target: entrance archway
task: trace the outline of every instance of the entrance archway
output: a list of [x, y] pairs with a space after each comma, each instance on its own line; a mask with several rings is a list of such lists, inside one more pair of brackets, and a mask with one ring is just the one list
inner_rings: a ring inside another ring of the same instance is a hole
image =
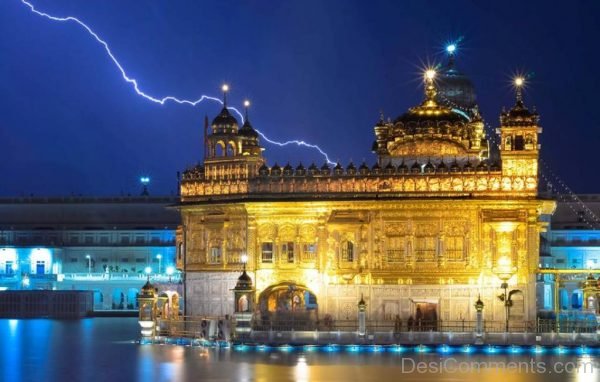
[[305, 286], [291, 281], [286, 281], [268, 287], [259, 295], [258, 304], [258, 309], [260, 317], [260, 326], [272, 328], [276, 330], [313, 330], [318, 319], [318, 307], [317, 298], [315, 294]]

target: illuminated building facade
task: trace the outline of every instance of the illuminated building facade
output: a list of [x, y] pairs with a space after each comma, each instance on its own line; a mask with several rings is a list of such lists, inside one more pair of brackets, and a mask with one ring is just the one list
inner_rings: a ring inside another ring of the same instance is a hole
[[[153, 278], [168, 281], [167, 269], [172, 269], [175, 261], [175, 230], [180, 221], [178, 211], [164, 207], [177, 203], [176, 197], [161, 197], [141, 196], [137, 197], [66, 197], [44, 198], [40, 197], [0, 198], [0, 289], [23, 289], [94, 290], [94, 309], [136, 309], [136, 296], [146, 280], [145, 268], [151, 267]], [[178, 280], [178, 274], [172, 274], [170, 280]]]
[[425, 100], [391, 122], [382, 118], [375, 126], [373, 150], [377, 157], [375, 165], [319, 166], [267, 166], [256, 133], [246, 115], [242, 128], [225, 106], [210, 126], [205, 122], [205, 163], [184, 171], [182, 180], [180, 208], [183, 222], [177, 233], [178, 268], [186, 273], [186, 315], [230, 315], [237, 305], [232, 291], [242, 270], [242, 255], [248, 255], [247, 272], [254, 282], [255, 317], [265, 320], [313, 318], [356, 319], [359, 299], [365, 302], [367, 319], [386, 320], [420, 317], [424, 320], [475, 320], [474, 304], [480, 294], [485, 304], [484, 319], [505, 320], [504, 305], [497, 298], [501, 278], [523, 292], [516, 296], [511, 312], [511, 321], [533, 320], [536, 316], [536, 272], [539, 258], [540, 232], [546, 229], [542, 217], [553, 212], [554, 202], [538, 198], [539, 117], [524, 106], [518, 83], [516, 105], [499, 117], [500, 162], [489, 161], [489, 142], [476, 106], [464, 111], [440, 100], [433, 70], [425, 72]]
[[543, 235], [546, 242], [540, 258], [540, 269], [545, 270], [567, 270], [569, 274], [560, 274], [558, 284], [556, 282], [557, 276], [553, 274], [543, 274], [539, 276], [538, 306], [540, 310], [555, 310], [565, 312], [589, 312], [600, 316], [600, 307], [598, 303], [600, 296], [600, 285], [598, 281], [600, 268], [600, 231], [598, 227], [600, 212], [600, 195], [596, 194], [566, 196], [555, 195], [559, 200], [556, 211], [552, 218], [550, 229]]

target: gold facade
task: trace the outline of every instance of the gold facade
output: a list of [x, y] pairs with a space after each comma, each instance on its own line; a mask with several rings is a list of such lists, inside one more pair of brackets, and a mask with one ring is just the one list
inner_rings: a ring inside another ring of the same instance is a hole
[[[262, 292], [281, 283], [301, 286], [315, 295], [319, 315], [328, 314], [335, 318], [355, 318], [356, 305], [361, 296], [367, 301], [368, 316], [375, 319], [409, 318], [421, 302], [431, 305], [440, 319], [472, 319], [475, 313], [473, 305], [479, 293], [488, 307], [487, 318], [503, 320], [503, 306], [494, 298], [500, 285], [497, 270], [501, 262], [509, 262], [513, 270], [509, 282], [524, 292], [511, 311], [512, 320], [530, 320], [535, 318], [535, 283], [539, 252], [539, 233], [546, 228], [541, 216], [553, 212], [554, 202], [537, 198], [538, 125], [536, 115], [529, 113], [520, 102], [503, 117], [499, 131], [502, 142], [500, 163], [494, 164], [487, 160], [488, 146], [479, 117], [456, 116], [447, 108], [434, 102], [435, 90], [430, 80], [427, 84], [426, 100], [393, 123], [380, 123], [375, 127], [378, 162], [374, 167], [293, 167], [265, 166], [260, 149], [247, 154], [207, 158], [207, 167], [198, 166], [185, 172], [181, 187], [181, 209], [183, 225], [178, 233], [179, 267], [186, 272], [188, 314], [220, 315], [233, 312], [232, 288], [242, 268], [242, 255], [248, 254], [247, 269], [255, 284], [257, 302]], [[227, 142], [226, 134], [237, 134], [236, 128], [222, 129], [225, 108], [206, 139], [218, 142]], [[246, 119], [246, 135], [251, 127]]]

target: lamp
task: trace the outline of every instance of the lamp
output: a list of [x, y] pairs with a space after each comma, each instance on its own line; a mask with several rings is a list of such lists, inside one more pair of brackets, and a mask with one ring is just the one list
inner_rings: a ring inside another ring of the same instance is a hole
[[502, 282], [501, 287], [503, 290], [503, 294], [497, 295], [498, 299], [504, 303], [505, 309], [505, 331], [508, 332], [509, 328], [509, 323], [510, 309], [513, 305], [512, 296], [518, 293], [523, 293], [518, 289], [508, 291], [508, 280], [517, 272], [517, 268], [512, 265], [511, 259], [507, 256], [502, 256], [497, 261], [497, 266], [492, 269], [492, 271]]

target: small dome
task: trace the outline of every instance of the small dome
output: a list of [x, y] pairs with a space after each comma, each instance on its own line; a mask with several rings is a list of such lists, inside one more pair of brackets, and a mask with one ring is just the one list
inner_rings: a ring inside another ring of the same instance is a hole
[[265, 163], [264, 165], [261, 165], [258, 171], [259, 171], [259, 175], [260, 175], [264, 176], [269, 174], [269, 170]]
[[413, 165], [410, 168], [411, 173], [420, 173], [421, 171], [421, 167], [417, 161], [415, 161]]
[[271, 175], [273, 175], [277, 176], [281, 175], [281, 169], [280, 167], [276, 162], [273, 167], [271, 169]]
[[242, 127], [239, 131], [238, 134], [242, 136], [256, 138], [258, 138], [258, 132], [254, 129], [250, 123], [249, 119], [246, 118], [246, 119]]
[[326, 163], [324, 163], [321, 167], [321, 169], [320, 170], [322, 175], [329, 175], [331, 172], [331, 170], [328, 164]]
[[387, 174], [393, 174], [396, 170], [395, 166], [390, 162], [385, 166], [384, 171]]
[[293, 169], [292, 167], [288, 162], [285, 167], [283, 169], [283, 174], [287, 176], [292, 175], [293, 171]]
[[406, 164], [404, 160], [402, 162], [398, 168], [398, 172], [401, 174], [405, 174], [409, 172], [409, 168], [407, 164]]
[[454, 55], [451, 55], [447, 64], [439, 73], [437, 77], [437, 81], [438, 93], [435, 100], [451, 107], [457, 107], [463, 110], [472, 110], [476, 108], [476, 93], [472, 82], [468, 77], [456, 69], [454, 61]]
[[443, 173], [447, 172], [448, 168], [443, 159], [437, 167], [437, 172]]
[[435, 167], [431, 162], [429, 159], [428, 161], [424, 167], [424, 172], [429, 173], [431, 173], [435, 171]]
[[247, 274], [245, 270], [244, 270], [242, 274], [243, 275], [240, 275], [237, 281], [236, 285], [234, 289], [239, 290], [247, 290], [252, 289], [252, 281], [251, 277]]
[[306, 174], [306, 171], [304, 166], [303, 166], [301, 162], [296, 168], [295, 170], [295, 174], [299, 176], [302, 176]]
[[339, 162], [338, 162], [334, 168], [333, 170], [334, 174], [339, 175], [343, 174], [343, 168]]
[[473, 171], [473, 167], [470, 161], [468, 159], [463, 167], [463, 171], [467, 172], [471, 172]]
[[461, 169], [460, 166], [455, 158], [450, 167], [451, 172], [460, 172]]
[[230, 113], [226, 106], [224, 106], [220, 113], [214, 118], [212, 122], [212, 126], [217, 127], [233, 128], [238, 126], [238, 122], [236, 118]]

